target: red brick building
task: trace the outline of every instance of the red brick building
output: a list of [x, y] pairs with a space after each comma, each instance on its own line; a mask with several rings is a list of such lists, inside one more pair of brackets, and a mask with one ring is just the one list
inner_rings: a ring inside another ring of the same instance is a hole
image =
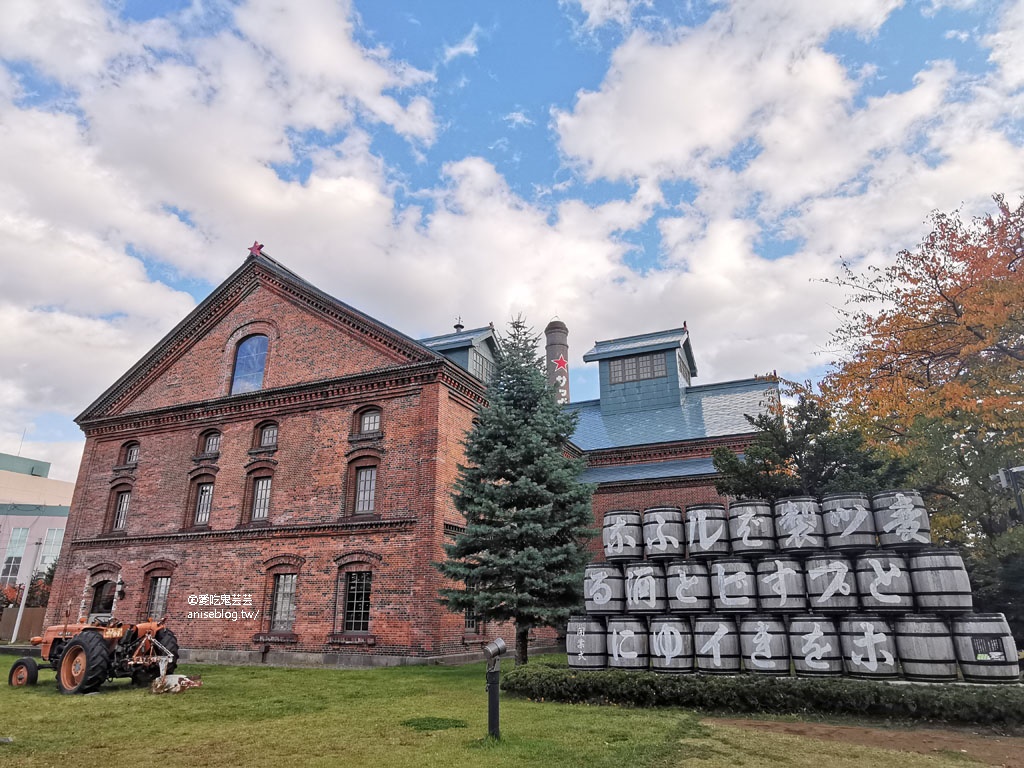
[[[483, 398], [496, 351], [493, 329], [482, 328], [416, 341], [322, 292], [258, 251], [79, 417], [86, 444], [47, 620], [114, 614], [123, 620], [166, 614], [191, 659], [298, 661], [323, 664], [400, 663], [468, 652], [503, 629], [447, 612], [436, 600], [442, 579], [432, 564], [443, 557], [442, 542], [464, 526], [449, 496], [462, 454], [461, 443]], [[679, 505], [713, 497], [709, 451], [719, 443], [741, 450], [750, 437], [741, 413], [756, 411], [775, 384], [760, 379], [702, 388], [688, 386], [695, 369], [686, 329], [601, 343], [584, 358], [598, 360], [603, 375], [601, 400], [571, 404], [582, 416], [574, 441], [590, 462], [587, 479], [600, 484], [594, 503], [598, 525], [605, 511], [671, 502]]]

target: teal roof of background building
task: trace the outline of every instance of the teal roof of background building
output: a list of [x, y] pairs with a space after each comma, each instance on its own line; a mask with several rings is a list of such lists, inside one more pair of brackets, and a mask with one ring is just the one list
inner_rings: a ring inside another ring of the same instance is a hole
[[51, 517], [68, 517], [70, 507], [63, 505], [40, 505], [24, 503], [2, 503], [0, 506], [0, 516], [17, 516], [34, 517], [38, 516]]
[[12, 455], [4, 453], [0, 453], [0, 471], [8, 471], [20, 474], [28, 475], [45, 478], [48, 477], [51, 466], [49, 462]]
[[778, 399], [778, 384], [774, 379], [757, 378], [690, 387], [686, 389], [681, 405], [622, 413], [602, 413], [599, 399], [568, 404], [566, 408], [579, 414], [579, 421], [571, 442], [583, 451], [589, 451], [630, 446], [682, 441], [756, 432], [744, 415], [755, 416], [764, 412]]

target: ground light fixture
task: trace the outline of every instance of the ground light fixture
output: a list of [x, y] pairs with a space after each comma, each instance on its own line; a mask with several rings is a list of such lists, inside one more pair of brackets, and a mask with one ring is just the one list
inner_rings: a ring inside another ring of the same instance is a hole
[[487, 661], [486, 682], [486, 689], [488, 693], [488, 735], [496, 740], [500, 740], [499, 709], [500, 657], [507, 652], [507, 646], [504, 640], [500, 637], [484, 645], [483, 651]]

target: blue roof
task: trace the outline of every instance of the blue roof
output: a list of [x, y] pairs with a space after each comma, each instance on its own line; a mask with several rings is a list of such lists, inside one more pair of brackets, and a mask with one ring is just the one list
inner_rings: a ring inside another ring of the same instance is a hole
[[490, 325], [480, 328], [465, 330], [458, 332], [420, 339], [419, 343], [433, 350], [438, 351], [477, 345], [494, 334], [494, 330]]
[[626, 481], [700, 476], [717, 474], [711, 457], [700, 458], [663, 462], [587, 468], [582, 474], [580, 480], [586, 483], [606, 483]]
[[602, 414], [599, 400], [570, 403], [566, 407], [579, 413], [579, 423], [571, 441], [581, 450], [588, 451], [627, 446], [700, 439], [710, 437], [749, 433], [756, 431], [745, 418], [745, 413], [754, 416], [765, 412], [772, 401], [778, 397], [778, 383], [773, 379], [756, 378], [687, 388], [681, 405], [626, 413]]
[[687, 329], [684, 327], [621, 338], [596, 342], [594, 347], [582, 357], [585, 362], [590, 362], [670, 349], [682, 349], [692, 375], [696, 376], [697, 372]]

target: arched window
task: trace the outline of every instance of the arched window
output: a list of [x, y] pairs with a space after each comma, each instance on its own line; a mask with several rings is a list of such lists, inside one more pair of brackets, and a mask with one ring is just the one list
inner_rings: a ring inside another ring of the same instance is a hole
[[237, 347], [230, 395], [260, 390], [263, 385], [264, 372], [268, 347], [268, 337], [264, 335], [252, 335], [242, 340]]
[[253, 449], [257, 451], [264, 449], [276, 449], [278, 443], [279, 429], [277, 422], [264, 422], [257, 425], [254, 435]]
[[112, 489], [108, 505], [105, 529], [110, 532], [119, 532], [126, 530], [132, 499], [132, 486], [128, 483], [120, 483]]
[[96, 616], [109, 616], [113, 609], [115, 595], [116, 585], [113, 580], [104, 580], [97, 583], [93, 586], [93, 597], [89, 613], [90, 620]]
[[118, 464], [123, 465], [133, 465], [138, 463], [140, 450], [140, 444], [136, 441], [132, 441], [124, 444], [121, 448]]
[[210, 516], [213, 504], [215, 477], [211, 474], [199, 474], [191, 480], [186, 525], [194, 527], [208, 527], [210, 523]]
[[381, 431], [382, 427], [382, 413], [379, 407], [370, 407], [360, 410], [357, 414], [355, 429], [358, 434], [365, 435], [377, 433]]
[[200, 436], [198, 448], [198, 455], [215, 455], [220, 453], [221, 433], [216, 430], [209, 430], [202, 433]]
[[339, 568], [335, 588], [335, 614], [333, 630], [328, 641], [349, 643], [354, 640], [353, 635], [362, 637], [367, 644], [373, 644], [373, 638], [370, 634], [371, 628], [371, 593], [374, 567], [382, 561], [380, 555], [370, 552], [361, 551], [346, 554], [334, 559]]

